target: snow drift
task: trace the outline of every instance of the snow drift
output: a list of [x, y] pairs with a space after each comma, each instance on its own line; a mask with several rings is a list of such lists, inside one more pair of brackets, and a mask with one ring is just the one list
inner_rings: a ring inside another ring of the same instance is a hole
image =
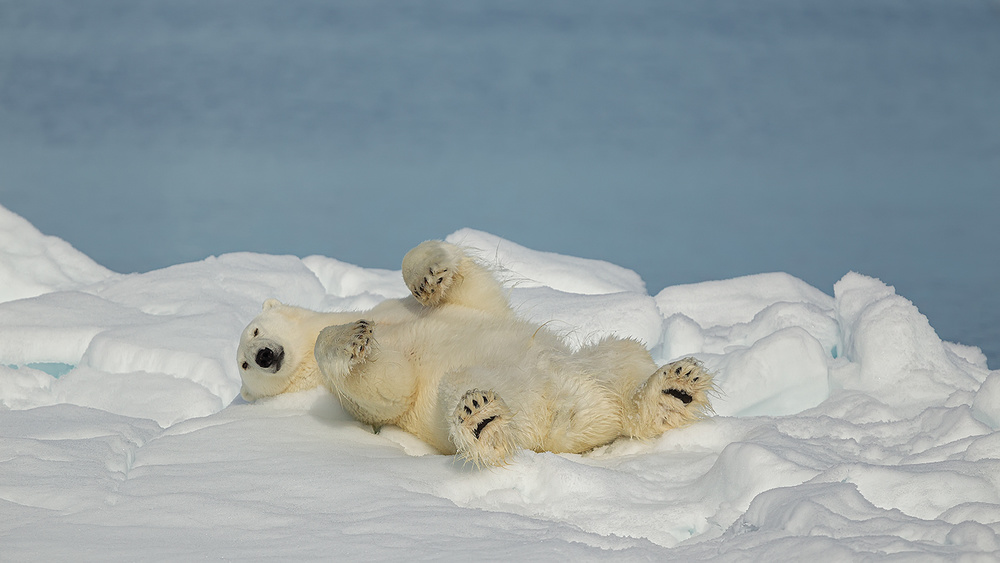
[[376, 434], [347, 416], [328, 393], [319, 389], [247, 405], [237, 398], [240, 382], [234, 358], [239, 333], [267, 297], [322, 310], [367, 308], [382, 299], [408, 294], [398, 272], [367, 269], [328, 258], [230, 254], [142, 274], [117, 275], [0, 207], [0, 533], [6, 558], [124, 559], [313, 557], [430, 559], [476, 552], [504, 558], [535, 556], [681, 560], [854, 559], [872, 555], [943, 559], [1000, 553], [1000, 371], [990, 372], [979, 349], [941, 341], [916, 306], [879, 280], [850, 272], [833, 287], [833, 297], [782, 272], [672, 287], [650, 297], [638, 275], [611, 264], [534, 251], [481, 232], [465, 229], [447, 236], [497, 266], [521, 315], [554, 328], [576, 345], [613, 333], [641, 339], [659, 362], [694, 354], [717, 374], [716, 417], [648, 442], [622, 440], [583, 455], [521, 452], [509, 467], [481, 472], [434, 452], [410, 435], [389, 427]]

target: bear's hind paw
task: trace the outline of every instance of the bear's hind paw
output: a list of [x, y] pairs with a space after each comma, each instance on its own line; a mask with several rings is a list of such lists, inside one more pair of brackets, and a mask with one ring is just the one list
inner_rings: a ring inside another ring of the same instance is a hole
[[451, 435], [460, 457], [474, 464], [478, 467], [504, 465], [509, 458], [517, 449], [514, 429], [511, 423], [511, 413], [505, 402], [495, 392], [473, 389], [464, 394], [454, 412], [451, 423]]
[[712, 411], [708, 395], [713, 389], [712, 376], [698, 360], [689, 357], [668, 364], [658, 369], [636, 393], [636, 398], [640, 419], [647, 428], [637, 433], [644, 435], [656, 435], [666, 430], [695, 422]]

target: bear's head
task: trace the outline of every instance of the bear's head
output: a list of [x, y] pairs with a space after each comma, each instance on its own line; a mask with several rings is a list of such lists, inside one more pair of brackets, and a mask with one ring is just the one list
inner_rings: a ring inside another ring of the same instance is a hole
[[283, 304], [276, 299], [269, 299], [263, 303], [263, 310], [244, 330], [241, 336], [237, 356], [237, 366], [242, 379], [241, 396], [246, 400], [250, 401], [283, 393], [308, 389], [320, 385], [320, 377], [313, 350], [319, 329], [310, 322], [315, 314], [308, 310]]

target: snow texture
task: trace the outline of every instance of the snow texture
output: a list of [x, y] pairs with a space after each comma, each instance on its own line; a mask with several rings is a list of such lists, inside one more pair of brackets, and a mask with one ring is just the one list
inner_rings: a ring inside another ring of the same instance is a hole
[[521, 452], [506, 468], [480, 471], [435, 452], [412, 436], [390, 426], [377, 433], [348, 417], [330, 394], [320, 389], [248, 404], [237, 398], [240, 381], [234, 358], [239, 333], [267, 297], [327, 310], [361, 307], [406, 294], [398, 272], [366, 269], [318, 255], [306, 259], [239, 252], [132, 276], [115, 274], [0, 208], [0, 429], [0, 542], [9, 560], [90, 560], [327, 558], [428, 560], [479, 554], [488, 559], [757, 560], [996, 560], [1000, 548], [1000, 371], [989, 372], [979, 349], [942, 342], [916, 306], [879, 280], [849, 272], [833, 288], [833, 297], [783, 273], [671, 287], [651, 297], [638, 276], [615, 265], [530, 250], [480, 231], [462, 230], [447, 236], [499, 267], [521, 314], [556, 327], [577, 344], [612, 333], [642, 339], [661, 362], [692, 353], [718, 374], [717, 416], [651, 441], [622, 440], [582, 455]]

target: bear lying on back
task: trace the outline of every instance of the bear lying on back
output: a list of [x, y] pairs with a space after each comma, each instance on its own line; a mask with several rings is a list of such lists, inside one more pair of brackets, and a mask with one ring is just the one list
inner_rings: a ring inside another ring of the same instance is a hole
[[337, 395], [345, 409], [360, 421], [377, 426], [392, 424], [414, 434], [446, 454], [454, 453], [478, 465], [502, 465], [519, 449], [579, 453], [610, 442], [621, 436], [648, 438], [695, 421], [710, 411], [708, 395], [713, 380], [696, 359], [688, 358], [658, 368], [645, 348], [635, 340], [609, 337], [574, 352], [548, 329], [519, 318], [513, 311], [503, 288], [490, 271], [452, 244], [429, 240], [410, 251], [403, 260], [402, 274], [413, 296], [384, 302], [365, 312], [319, 313], [269, 300], [241, 336], [237, 359], [242, 379], [242, 397], [251, 400], [324, 385]]

